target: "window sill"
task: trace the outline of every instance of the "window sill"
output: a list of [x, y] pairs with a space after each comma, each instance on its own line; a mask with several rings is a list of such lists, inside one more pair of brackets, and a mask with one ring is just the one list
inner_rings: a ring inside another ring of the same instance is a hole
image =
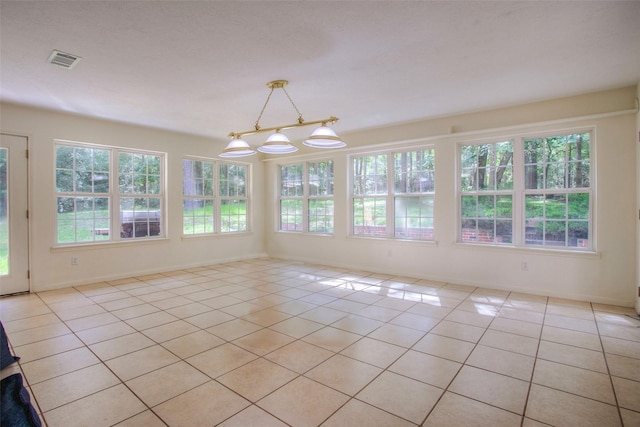
[[53, 246], [49, 249], [51, 253], [76, 251], [80, 249], [85, 250], [92, 250], [109, 248], [120, 247], [127, 247], [133, 245], [135, 246], [140, 245], [165, 244], [171, 241], [165, 237], [160, 238], [138, 239], [127, 241], [106, 241], [98, 243], [93, 242], [87, 243], [78, 243], [66, 245]]
[[234, 237], [249, 236], [253, 234], [252, 232], [248, 231], [241, 232], [237, 232], [217, 233], [206, 233], [200, 234], [182, 235], [181, 238], [183, 240], [191, 240], [206, 239], [219, 238]]
[[470, 243], [465, 243], [457, 241], [453, 243], [454, 246], [467, 249], [474, 250], [480, 249], [485, 250], [507, 251], [511, 252], [549, 256], [556, 256], [571, 257], [584, 258], [601, 259], [601, 253], [596, 251], [588, 250], [576, 250], [541, 247], [525, 247], [509, 245], [499, 245]]
[[439, 243], [437, 240], [430, 240], [408, 239], [397, 238], [383, 237], [377, 237], [354, 235], [348, 235], [347, 238], [350, 239], [361, 240], [376, 241], [388, 243], [399, 243], [431, 245], [437, 247]]

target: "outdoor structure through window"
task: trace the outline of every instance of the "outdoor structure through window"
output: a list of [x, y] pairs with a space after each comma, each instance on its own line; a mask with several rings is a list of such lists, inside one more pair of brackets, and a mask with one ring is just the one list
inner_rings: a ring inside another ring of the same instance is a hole
[[588, 131], [573, 133], [519, 137], [506, 141], [459, 145], [459, 159], [460, 241], [465, 243], [500, 244], [519, 246], [567, 248], [575, 250], [593, 250], [592, 227], [593, 206], [591, 185], [592, 163], [591, 157], [592, 133]]
[[164, 201], [164, 154], [64, 141], [55, 141], [55, 173], [57, 224], [57, 244], [84, 243], [157, 237], [163, 235]]
[[435, 150], [431, 148], [423, 149], [396, 151], [352, 157], [352, 235], [357, 236], [434, 241]]

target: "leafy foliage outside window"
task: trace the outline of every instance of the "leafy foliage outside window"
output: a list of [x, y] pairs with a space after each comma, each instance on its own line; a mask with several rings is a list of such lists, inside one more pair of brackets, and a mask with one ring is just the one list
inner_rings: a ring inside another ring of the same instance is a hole
[[586, 248], [590, 247], [590, 169], [591, 133], [579, 133], [536, 138], [525, 138], [524, 143], [525, 185], [525, 244], [530, 245], [555, 246], [561, 247]]
[[460, 150], [461, 160], [461, 175], [460, 179], [461, 189], [461, 241], [466, 242], [501, 244], [513, 244], [513, 143], [509, 141], [495, 143], [461, 146]]
[[425, 240], [434, 240], [435, 157], [433, 148], [420, 150], [384, 153], [353, 158], [353, 193], [352, 197], [353, 219], [352, 233], [357, 236], [380, 237]]
[[120, 152], [118, 156], [118, 169], [120, 200], [120, 237], [130, 239], [161, 235], [161, 200], [159, 196], [161, 192], [161, 157], [157, 155], [128, 152]]
[[219, 163], [219, 171], [218, 175], [219, 183], [220, 215], [220, 233], [244, 232], [249, 230], [248, 209], [248, 193], [247, 188], [248, 170], [248, 166], [239, 164], [229, 163]]
[[214, 186], [214, 163], [210, 161], [183, 159], [183, 234], [187, 235], [198, 234], [206, 234], [215, 232], [215, 222], [214, 211], [215, 207]]
[[332, 234], [334, 230], [333, 171], [333, 161], [322, 161], [280, 166], [280, 218], [279, 231], [285, 231], [306, 232], [324, 234]]

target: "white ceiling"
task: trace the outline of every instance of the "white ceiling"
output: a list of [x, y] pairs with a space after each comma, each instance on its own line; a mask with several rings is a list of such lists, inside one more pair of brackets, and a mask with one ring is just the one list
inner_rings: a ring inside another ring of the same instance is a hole
[[[273, 79], [289, 79], [288, 92], [307, 121], [321, 119], [334, 115], [341, 119], [334, 127], [338, 133], [444, 115], [493, 108], [625, 86], [640, 83], [640, 2], [564, 2], [368, 1], [258, 2], [216, 1], [0, 1], [0, 96], [1, 100], [224, 139], [230, 131], [251, 130], [270, 90], [264, 84]], [[294, 122], [298, 116], [282, 91], [276, 91], [260, 123], [264, 128]], [[69, 71], [46, 62], [54, 48], [83, 57], [77, 68]]]

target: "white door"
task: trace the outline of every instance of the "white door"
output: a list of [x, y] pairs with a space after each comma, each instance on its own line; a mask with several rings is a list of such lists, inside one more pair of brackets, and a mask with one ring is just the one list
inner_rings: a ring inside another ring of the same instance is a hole
[[0, 143], [0, 295], [5, 295], [29, 291], [29, 271], [28, 226], [28, 194], [27, 179], [28, 175], [27, 138], [22, 136], [16, 136], [2, 133]]

